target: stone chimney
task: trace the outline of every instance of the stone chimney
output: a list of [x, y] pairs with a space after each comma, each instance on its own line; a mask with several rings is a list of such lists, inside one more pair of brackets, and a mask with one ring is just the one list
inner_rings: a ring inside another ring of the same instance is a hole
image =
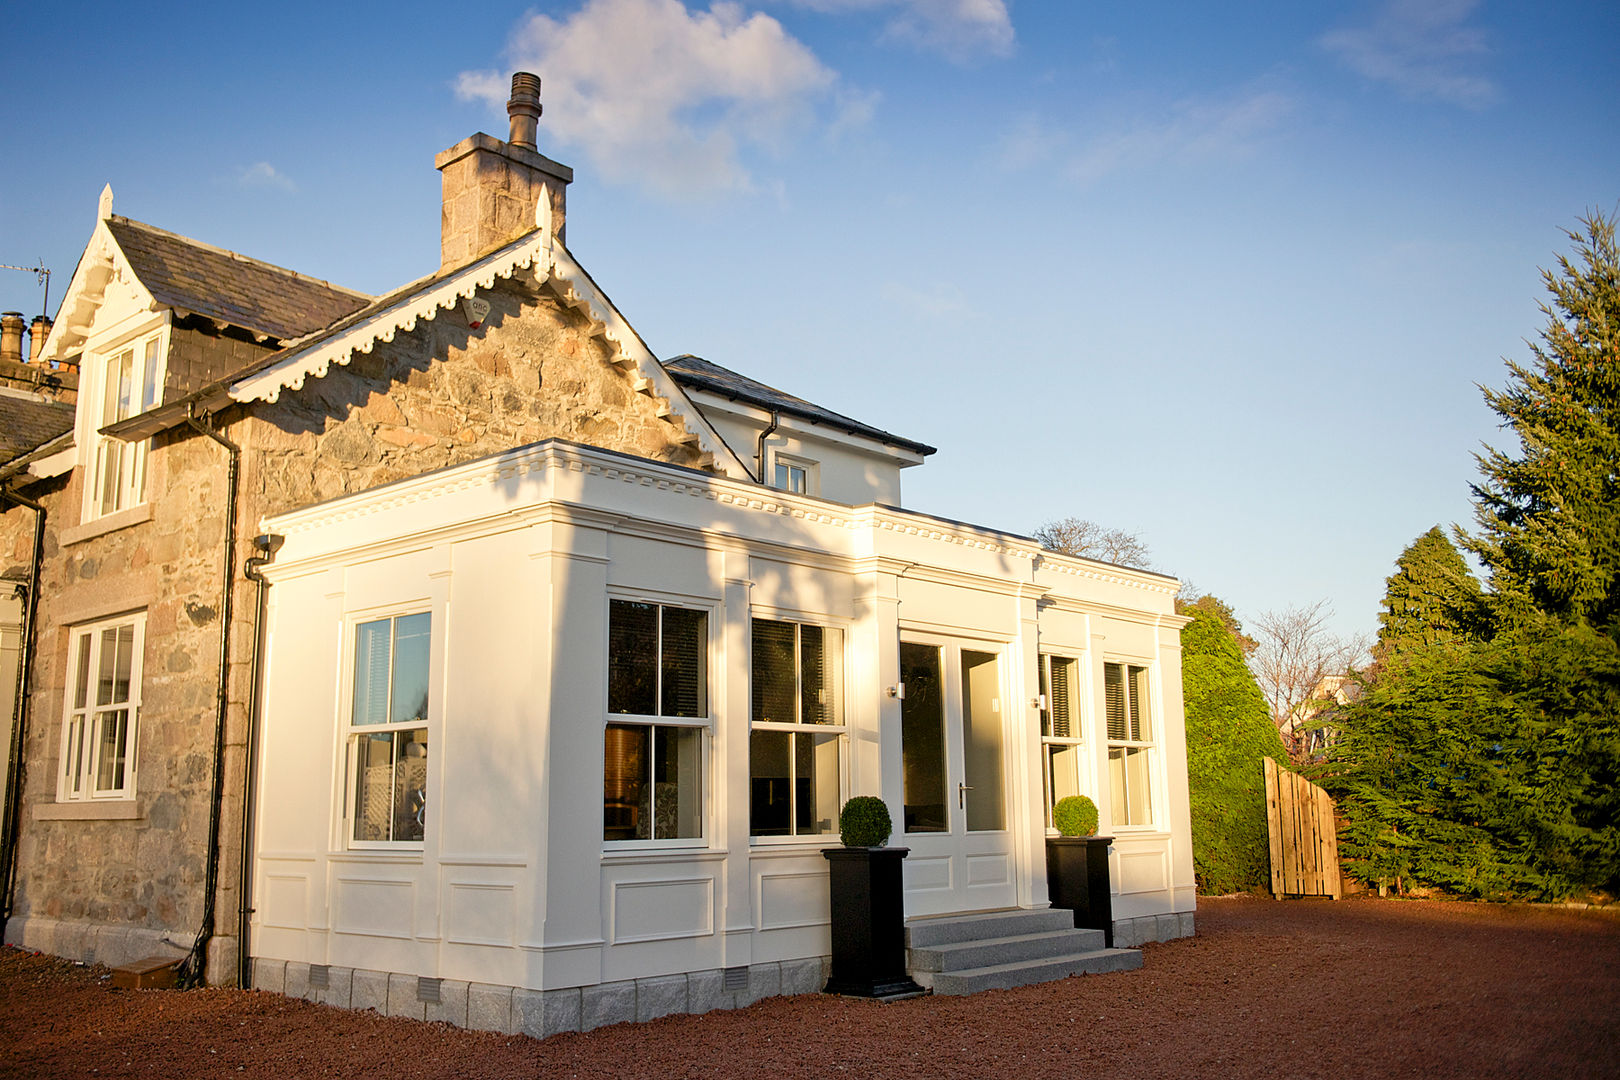
[[37, 315], [30, 324], [30, 342], [29, 363], [38, 365], [46, 342], [53, 325], [53, 320], [43, 315]]
[[531, 73], [518, 72], [513, 75], [511, 96], [507, 107], [510, 120], [509, 140], [504, 142], [479, 132], [437, 155], [434, 163], [442, 175], [441, 272], [468, 262], [534, 229], [539, 197], [550, 189], [552, 229], [560, 240], [564, 238], [565, 191], [573, 176], [571, 168], [546, 158], [536, 150], [537, 123], [542, 111], [539, 99], [540, 79]]
[[22, 338], [25, 322], [21, 313], [12, 311], [0, 313], [0, 361], [20, 364], [22, 360]]

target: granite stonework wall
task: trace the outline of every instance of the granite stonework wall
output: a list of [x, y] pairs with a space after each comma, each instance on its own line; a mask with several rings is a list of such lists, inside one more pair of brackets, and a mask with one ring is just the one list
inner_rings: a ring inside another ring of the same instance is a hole
[[[82, 471], [26, 490], [47, 505], [48, 522], [26, 750], [27, 774], [20, 835], [18, 889], [5, 940], [44, 952], [112, 964], [189, 949], [202, 919], [220, 636], [227, 452], [215, 442], [183, 427], [153, 440], [145, 507], [81, 525]], [[444, 312], [278, 399], [229, 410], [222, 433], [242, 448], [235, 587], [216, 925], [206, 973], [210, 983], [235, 981], [242, 781], [255, 589], [239, 573], [263, 517], [548, 438], [564, 438], [676, 464], [697, 465], [701, 454], [680, 421], [661, 416], [657, 400], [638, 391], [591, 324], [543, 288], [539, 295], [504, 282], [484, 294], [493, 306], [481, 330], [470, 330], [457, 312]], [[147, 614], [134, 802], [90, 807], [55, 802], [71, 627], [139, 609]], [[253, 356], [236, 339], [183, 329], [175, 332], [173, 352], [200, 373]], [[0, 517], [0, 553], [9, 564], [27, 565], [33, 515], [14, 509]]]
[[445, 979], [433, 979], [370, 970], [262, 959], [254, 960], [254, 988], [328, 1005], [426, 1021], [439, 1021], [463, 1028], [544, 1037], [565, 1032], [581, 1032], [625, 1021], [647, 1021], [674, 1014], [699, 1014], [718, 1009], [742, 1008], [772, 996], [821, 992], [829, 976], [827, 957], [759, 964], [733, 971], [715, 970], [604, 983], [592, 986], [545, 991]]
[[611, 348], [581, 315], [562, 305], [548, 287], [535, 294], [506, 282], [481, 294], [492, 306], [482, 328], [470, 331], [459, 311], [446, 311], [318, 378], [310, 378], [301, 389], [283, 391], [277, 402], [253, 404], [241, 440], [253, 449], [245, 486], [258, 500], [257, 513], [278, 513], [550, 438], [561, 438], [681, 465], [697, 466], [701, 453], [678, 419], [661, 417], [656, 399], [633, 389], [627, 371], [613, 363]]
[[1114, 948], [1135, 948], [1147, 943], [1168, 941], [1195, 936], [1195, 912], [1180, 912], [1118, 920], [1114, 922]]
[[[211, 786], [221, 623], [226, 454], [218, 445], [194, 435], [158, 438], [150, 452], [146, 505], [96, 522], [80, 522], [82, 468], [41, 498], [48, 513], [25, 756], [27, 767], [19, 835], [17, 892], [5, 940], [43, 951], [111, 964], [189, 949], [200, 925]], [[58, 802], [56, 796], [72, 627], [143, 609], [147, 619], [135, 754], [134, 801]], [[237, 705], [230, 712], [224, 836], [238, 824], [243, 712]], [[245, 687], [250, 612], [243, 608], [249, 591], [237, 586], [232, 683]], [[222, 864], [218, 904], [224, 931], [234, 930], [237, 867], [232, 849]], [[217, 939], [210, 953], [210, 979], [229, 979], [235, 962], [233, 940]]]

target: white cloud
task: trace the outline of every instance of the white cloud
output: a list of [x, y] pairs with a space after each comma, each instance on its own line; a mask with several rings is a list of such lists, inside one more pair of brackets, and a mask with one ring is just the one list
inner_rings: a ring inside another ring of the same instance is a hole
[[1477, 5], [1477, 0], [1389, 0], [1368, 25], [1334, 30], [1321, 36], [1318, 43], [1353, 71], [1366, 78], [1392, 85], [1409, 97], [1434, 99], [1470, 108], [1483, 108], [1497, 98], [1497, 88], [1490, 79], [1471, 70], [1479, 59], [1491, 53], [1483, 29], [1466, 24]]
[[[537, 72], [543, 80], [541, 137], [574, 147], [610, 180], [633, 183], [676, 199], [752, 188], [752, 181], [739, 156], [743, 147], [778, 149], [794, 135], [818, 123], [818, 106], [831, 102], [837, 113], [834, 129], [859, 121], [875, 100], [842, 90], [837, 75], [768, 14], [746, 12], [739, 4], [717, 0], [706, 10], [689, 11], [679, 0], [592, 0], [563, 20], [531, 13], [516, 26], [506, 55], [516, 69]], [[457, 82], [458, 94], [504, 106], [510, 82], [492, 72], [463, 72]]]
[[1047, 166], [1084, 185], [1113, 173], [1138, 171], [1163, 165], [1188, 166], [1244, 158], [1254, 153], [1263, 140], [1280, 128], [1294, 110], [1293, 99], [1278, 90], [1261, 88], [1224, 100], [1189, 99], [1176, 103], [1157, 116], [1145, 117], [1085, 136], [1049, 124], [1034, 116], [1023, 117], [1000, 143], [1001, 166], [1013, 171]]
[[1007, 57], [1014, 52], [1015, 34], [1005, 0], [784, 0], [795, 6], [824, 13], [879, 12], [887, 16], [881, 36], [886, 40], [900, 41], [921, 49], [938, 52], [957, 62], [966, 62], [984, 55]]
[[296, 191], [296, 186], [290, 178], [281, 173], [270, 163], [261, 161], [239, 170], [237, 180], [240, 186], [248, 188], [272, 188], [289, 192]]

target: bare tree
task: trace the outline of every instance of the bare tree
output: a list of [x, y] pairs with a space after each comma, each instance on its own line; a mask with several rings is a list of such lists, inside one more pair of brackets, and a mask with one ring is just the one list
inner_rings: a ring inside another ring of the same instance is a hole
[[1118, 565], [1146, 569], [1150, 567], [1150, 550], [1138, 534], [1106, 527], [1090, 521], [1071, 516], [1047, 522], [1035, 530], [1033, 537], [1047, 549], [1064, 554], [1089, 558]]
[[1249, 662], [1270, 707], [1272, 718], [1293, 755], [1309, 755], [1311, 746], [1304, 726], [1324, 700], [1333, 698], [1352, 669], [1366, 655], [1367, 643], [1363, 637], [1344, 638], [1332, 633], [1327, 624], [1334, 614], [1324, 599], [1311, 605], [1264, 612], [1250, 624], [1257, 646], [1249, 656]]

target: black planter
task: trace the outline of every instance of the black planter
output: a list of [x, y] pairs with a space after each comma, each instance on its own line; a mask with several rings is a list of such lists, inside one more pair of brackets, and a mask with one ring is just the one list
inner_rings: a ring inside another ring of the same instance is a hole
[[823, 992], [874, 998], [892, 998], [920, 994], [924, 991], [906, 974], [905, 959], [902, 862], [910, 849], [887, 847], [883, 848], [831, 848], [821, 851], [828, 861], [831, 908], [831, 974]]
[[1074, 909], [1074, 927], [1103, 930], [1107, 947], [1113, 948], [1113, 936], [1108, 851], [1112, 837], [1050, 837], [1046, 841], [1047, 874], [1050, 900], [1052, 907]]

